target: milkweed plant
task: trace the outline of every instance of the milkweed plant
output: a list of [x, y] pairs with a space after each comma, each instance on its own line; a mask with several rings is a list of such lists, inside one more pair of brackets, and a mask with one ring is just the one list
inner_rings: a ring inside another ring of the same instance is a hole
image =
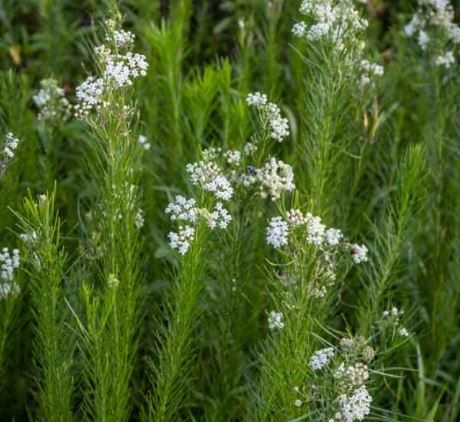
[[460, 363], [458, 356], [460, 293], [460, 150], [458, 143], [458, 60], [460, 33], [458, 6], [448, 0], [281, 0], [238, 2], [151, 1], [45, 2], [30, 0], [27, 5], [8, 1], [0, 7], [4, 35], [0, 50], [0, 410], [1, 420], [94, 421], [429, 421], [455, 422], [460, 419]]

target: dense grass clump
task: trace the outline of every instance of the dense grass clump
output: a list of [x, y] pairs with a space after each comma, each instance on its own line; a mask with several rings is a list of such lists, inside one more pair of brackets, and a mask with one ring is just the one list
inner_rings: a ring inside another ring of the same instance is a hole
[[217, 1], [165, 0], [5, 1], [0, 4], [0, 281], [0, 419], [7, 421], [328, 421], [460, 421], [460, 260], [460, 155], [458, 111], [460, 92], [458, 61], [460, 34], [456, 5], [446, 0], [279, 0]]

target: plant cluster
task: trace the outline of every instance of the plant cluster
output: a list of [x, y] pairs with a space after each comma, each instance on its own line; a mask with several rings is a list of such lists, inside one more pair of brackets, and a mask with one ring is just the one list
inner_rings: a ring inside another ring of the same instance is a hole
[[460, 40], [457, 10], [449, 0], [382, 1], [334, 0], [196, 2], [180, 1], [90, 2], [28, 0], [28, 6], [7, 2], [1, 5], [0, 78], [0, 410], [1, 420], [144, 422], [203, 421], [315, 421], [338, 422], [415, 420], [453, 422], [460, 420], [460, 363], [458, 358], [460, 250], [460, 149], [458, 142], [459, 79], [456, 59]]

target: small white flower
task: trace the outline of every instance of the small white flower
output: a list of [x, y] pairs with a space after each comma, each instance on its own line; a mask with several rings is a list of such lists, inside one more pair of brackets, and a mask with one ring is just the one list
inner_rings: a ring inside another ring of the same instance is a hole
[[135, 215], [135, 217], [134, 224], [137, 229], [141, 229], [144, 225], [145, 220], [144, 217], [144, 213], [142, 209], [138, 209]]
[[358, 264], [369, 261], [368, 260], [368, 248], [364, 245], [352, 244], [351, 247], [351, 252], [354, 263]]
[[404, 337], [408, 337], [409, 335], [409, 334], [408, 330], [404, 327], [402, 327], [401, 329], [400, 327], [399, 334]]
[[405, 35], [410, 37], [413, 36], [415, 32], [419, 29], [422, 24], [423, 26], [423, 22], [420, 21], [418, 15], [414, 15], [409, 23], [404, 27], [404, 31]]
[[327, 348], [321, 349], [315, 352], [311, 358], [309, 364], [310, 368], [315, 371], [323, 368], [329, 364], [330, 362], [334, 357], [335, 353], [333, 348], [331, 347]]
[[222, 229], [226, 229], [229, 223], [231, 222], [232, 218], [228, 211], [224, 207], [222, 203], [218, 202], [215, 206], [213, 212], [207, 212], [206, 209], [204, 214], [206, 217], [208, 226], [212, 229], [217, 227]]
[[76, 118], [84, 118], [88, 115], [90, 111], [94, 109], [98, 110], [102, 104], [102, 98], [104, 90], [104, 82], [102, 78], [97, 78], [93, 76], [89, 76], [87, 79], [76, 88], [76, 92], [77, 104], [75, 107]]
[[298, 22], [294, 24], [292, 28], [292, 34], [296, 37], [297, 37], [301, 38], [305, 36], [306, 32], [306, 24], [303, 22]]
[[187, 164], [186, 169], [190, 176], [190, 179], [193, 185], [200, 185], [202, 189], [213, 193], [216, 198], [224, 200], [229, 200], [233, 195], [233, 189], [228, 179], [224, 176], [223, 176], [220, 168], [216, 163], [209, 161], [200, 161], [195, 163]]
[[363, 385], [369, 378], [369, 373], [367, 365], [359, 362], [352, 366], [346, 366], [343, 362], [335, 369], [334, 373], [334, 377], [342, 383], [356, 387]]
[[305, 224], [306, 220], [303, 214], [300, 210], [296, 209], [290, 209], [287, 213], [286, 217], [289, 224], [293, 227], [297, 227], [301, 226]]
[[447, 51], [444, 55], [438, 56], [435, 60], [435, 64], [438, 66], [442, 66], [446, 68], [450, 68], [456, 61], [454, 55], [452, 51]]
[[361, 72], [361, 85], [364, 86], [370, 84], [376, 77], [380, 77], [384, 75], [384, 70], [383, 66], [373, 63], [372, 63], [367, 60], [362, 60], [360, 64]]
[[418, 43], [421, 49], [424, 50], [425, 50], [430, 39], [430, 38], [426, 32], [422, 30], [422, 31], [419, 32], [418, 41]]
[[148, 141], [147, 137], [143, 135], [139, 135], [138, 140], [139, 144], [141, 145], [143, 149], [147, 151], [150, 150], [151, 146], [151, 145]]
[[432, 32], [436, 37], [439, 33], [454, 44], [460, 43], [460, 27], [454, 22], [455, 16], [454, 9], [448, 0], [418, 0], [419, 6], [416, 12], [404, 29], [405, 36], [416, 38], [420, 48], [425, 50], [430, 42]]
[[282, 313], [277, 311], [271, 311], [268, 317], [268, 325], [270, 330], [280, 330], [284, 328], [284, 317]]
[[133, 80], [141, 76], [145, 76], [148, 68], [148, 64], [145, 56], [137, 53], [128, 52], [124, 55], [116, 54], [111, 54], [106, 58], [105, 67], [103, 74], [105, 80], [114, 84], [117, 88], [121, 88], [132, 85]]
[[326, 227], [321, 221], [321, 217], [314, 216], [310, 213], [307, 213], [306, 217], [307, 231], [307, 241], [312, 244], [317, 246], [321, 246], [324, 241], [326, 233]]
[[191, 199], [187, 199], [181, 195], [177, 195], [174, 201], [169, 203], [165, 211], [168, 215], [169, 213], [171, 221], [180, 221], [189, 222], [195, 224], [197, 221], [197, 213], [196, 202], [193, 198]]
[[403, 311], [397, 310], [399, 309], [393, 306], [392, 308], [383, 312], [382, 317], [385, 320], [390, 318], [397, 323], [399, 322], [399, 319], [400, 317], [403, 313]]
[[244, 146], [243, 151], [246, 156], [250, 156], [254, 154], [257, 150], [257, 145], [253, 144], [255, 143], [247, 142]]
[[267, 232], [266, 236], [267, 244], [279, 248], [288, 244], [288, 238], [289, 232], [288, 223], [280, 217], [275, 217], [270, 220], [269, 226], [267, 228]]
[[301, 407], [303, 403], [302, 402], [300, 399], [296, 399], [294, 403], [295, 406], [297, 407]]
[[237, 150], [230, 150], [225, 153], [225, 157], [227, 161], [227, 163], [233, 166], [237, 166], [240, 162], [241, 158], [241, 152]]
[[133, 44], [135, 37], [135, 35], [131, 32], [120, 29], [116, 31], [111, 34], [107, 34], [106, 37], [106, 41], [110, 42], [113, 39], [117, 48], [123, 48], [131, 46]]
[[8, 248], [3, 248], [0, 253], [0, 279], [8, 282], [13, 281], [14, 277], [14, 272], [20, 265], [20, 255], [18, 249], [13, 249], [11, 254]]
[[224, 200], [230, 200], [233, 195], [233, 189], [229, 181], [226, 177], [222, 175], [218, 175], [211, 181], [202, 185], [203, 189], [208, 191], [213, 192], [216, 198]]
[[195, 235], [195, 229], [190, 226], [180, 226], [178, 233], [174, 232], [170, 232], [168, 235], [170, 242], [170, 247], [178, 251], [182, 256], [186, 253], [190, 247]]
[[38, 204], [40, 207], [44, 207], [47, 203], [48, 202], [48, 198], [47, 194], [41, 194], [37, 195], [37, 200]]
[[20, 292], [20, 288], [18, 284], [14, 282], [1, 283], [0, 281], [0, 300], [6, 299], [10, 296], [17, 296]]
[[258, 107], [266, 105], [268, 103], [268, 99], [266, 95], [259, 92], [249, 93], [246, 100], [248, 105]]
[[[8, 132], [5, 137], [5, 145], [2, 152], [6, 160], [6, 161], [10, 160], [15, 157], [15, 152], [19, 144], [19, 140], [12, 132]], [[1, 157], [0, 159], [0, 164], [1, 162]]]
[[325, 233], [326, 241], [327, 242], [329, 246], [336, 246], [342, 241], [343, 237], [343, 234], [340, 229], [328, 228]]
[[36, 95], [33, 96], [33, 100], [39, 111], [38, 118], [44, 120], [66, 117], [70, 109], [70, 104], [65, 97], [65, 93], [63, 89], [59, 87], [58, 82], [52, 78], [51, 78], [40, 81], [41, 88]]

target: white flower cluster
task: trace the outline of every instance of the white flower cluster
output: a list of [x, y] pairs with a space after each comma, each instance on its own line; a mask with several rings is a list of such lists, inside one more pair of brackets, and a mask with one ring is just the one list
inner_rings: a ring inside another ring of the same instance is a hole
[[39, 111], [38, 118], [42, 120], [50, 120], [67, 117], [70, 111], [70, 103], [65, 97], [65, 91], [59, 86], [57, 81], [52, 78], [51, 78], [40, 81], [41, 88], [36, 95], [33, 96], [33, 100]]
[[251, 142], [247, 142], [244, 146], [243, 151], [246, 156], [251, 156], [256, 152], [258, 148], [256, 144]]
[[273, 200], [278, 200], [283, 192], [292, 192], [295, 188], [293, 170], [291, 166], [273, 157], [271, 157], [262, 168], [256, 170], [256, 175], [255, 180], [259, 182], [261, 187], [261, 195], [264, 199], [268, 197]]
[[[210, 148], [203, 151], [201, 160], [196, 162], [187, 164], [186, 170], [189, 175], [192, 185], [200, 187], [203, 191], [210, 192], [215, 199], [225, 201], [231, 200], [234, 194], [232, 183], [247, 188], [257, 185], [262, 198], [280, 199], [283, 192], [295, 190], [292, 167], [272, 157], [260, 168], [244, 165], [245, 160], [252, 158], [258, 147], [258, 139], [255, 135], [252, 142], [247, 142], [241, 150], [232, 149], [223, 152], [221, 148]], [[225, 229], [231, 220], [231, 216], [220, 201], [211, 209], [198, 208], [194, 200], [186, 200], [182, 197], [178, 197], [166, 208], [166, 213], [170, 214], [173, 221], [180, 220], [192, 225], [197, 224], [199, 217], [204, 218], [208, 227]], [[271, 138], [281, 142], [289, 133], [289, 127], [286, 119], [282, 118], [279, 108], [275, 104], [269, 103], [266, 95], [259, 93], [249, 94], [247, 100], [248, 104], [256, 107], [269, 128]], [[187, 248], [178, 242], [178, 236], [173, 236], [173, 242], [169, 242], [177, 249], [182, 246], [181, 250], [186, 252]], [[277, 235], [274, 231], [272, 235], [267, 234], [267, 241], [272, 238], [277, 246], [276, 236], [282, 236], [282, 232]], [[265, 136], [260, 139], [265, 140]], [[277, 230], [274, 225], [273, 230]]]
[[302, 226], [305, 222], [305, 217], [302, 212], [298, 209], [292, 209], [288, 210], [286, 214], [286, 218], [290, 226], [294, 227], [294, 228]]
[[[264, 141], [268, 138], [253, 136], [252, 142], [248, 142], [240, 149], [231, 149], [224, 151], [220, 148], [209, 148], [203, 151], [201, 160], [186, 165], [186, 170], [189, 175], [192, 185], [200, 187], [204, 191], [211, 192], [216, 200], [229, 201], [234, 195], [234, 186], [246, 188], [255, 187], [259, 192], [261, 197], [275, 200], [279, 199], [284, 192], [289, 192], [295, 190], [294, 177], [292, 167], [273, 157], [269, 157], [267, 161], [259, 168], [248, 165], [254, 154], [258, 149], [258, 141]], [[257, 107], [270, 129], [270, 136], [280, 142], [289, 132], [286, 119], [282, 118], [278, 107], [268, 102], [266, 95], [259, 93], [249, 94], [247, 102]], [[211, 211], [199, 210], [199, 214], [207, 219], [210, 227], [221, 227], [230, 221], [229, 217], [220, 206]]]
[[[246, 188], [253, 187], [257, 188], [262, 198], [269, 198], [274, 201], [280, 199], [283, 193], [287, 192], [291, 192], [295, 190], [294, 175], [292, 167], [284, 162], [273, 157], [269, 157], [263, 166], [259, 168], [252, 166], [248, 166], [239, 173], [232, 171], [232, 178], [238, 184]], [[253, 146], [252, 142], [250, 145]]]
[[2, 154], [4, 158], [3, 160], [0, 160], [0, 165], [2, 161], [6, 162], [14, 158], [15, 154], [15, 150], [17, 149], [19, 143], [19, 139], [12, 133], [10, 132], [6, 134], [5, 139], [5, 145], [2, 151]]
[[375, 63], [372, 63], [367, 60], [362, 60], [360, 64], [361, 72], [361, 86], [366, 86], [372, 83], [372, 81], [377, 77], [381, 77], [384, 73], [384, 67]]
[[195, 233], [195, 229], [192, 227], [187, 225], [185, 226], [179, 226], [178, 232], [170, 232], [168, 235], [170, 243], [170, 247], [177, 250], [181, 255], [185, 255], [191, 245], [191, 243], [194, 239]]
[[14, 282], [9, 282], [11, 283], [0, 283], [0, 299], [5, 299], [10, 296], [17, 296], [20, 292], [20, 288], [18, 284]]
[[332, 383], [337, 394], [334, 404], [335, 410], [333, 416], [328, 419], [328, 422], [347, 422], [362, 421], [370, 412], [370, 408], [372, 401], [372, 397], [367, 390], [366, 383], [369, 378], [368, 365], [359, 360], [360, 356], [364, 361], [369, 362], [374, 358], [375, 352], [370, 346], [366, 346], [365, 338], [359, 337], [355, 339], [344, 338], [340, 342], [341, 348], [336, 350], [331, 347], [319, 350], [315, 352], [310, 360], [309, 366], [313, 371], [318, 372], [327, 366], [331, 365], [334, 360], [334, 367], [329, 371], [323, 371], [318, 374], [324, 378], [323, 382], [326, 386], [331, 384], [331, 373], [334, 381]]
[[132, 85], [134, 79], [145, 76], [148, 68], [148, 64], [144, 55], [128, 51], [120, 53], [119, 49], [128, 49], [132, 46], [134, 39], [134, 35], [126, 31], [119, 30], [115, 32], [113, 23], [107, 25], [109, 32], [106, 36], [106, 40], [115, 47], [116, 51], [112, 51], [111, 46], [105, 45], [94, 48], [101, 66], [101, 76], [98, 78], [90, 76], [81, 84], [76, 89], [77, 104], [75, 106], [75, 114], [77, 118], [85, 119], [93, 108], [97, 111], [104, 105], [103, 98], [105, 92], [110, 89], [120, 89]]
[[[358, 264], [367, 261], [367, 247], [363, 245], [351, 244], [347, 243], [341, 230], [334, 228], [328, 228], [322, 222], [321, 218], [308, 213], [305, 216], [299, 209], [290, 209], [286, 214], [286, 219], [279, 217], [272, 218], [269, 227], [267, 231], [267, 242], [275, 247], [283, 246], [288, 244], [289, 228], [296, 229], [305, 226], [305, 237], [307, 242], [322, 249], [326, 249], [343, 245], [350, 250], [353, 261]], [[274, 243], [268, 240], [274, 238], [279, 240]], [[275, 236], [268, 236], [272, 231]]]
[[144, 226], [145, 220], [144, 216], [144, 212], [143, 210], [139, 208], [136, 213], [135, 215], [134, 222], [135, 227], [139, 230]]
[[442, 66], [448, 69], [449, 68], [456, 63], [456, 60], [454, 55], [452, 51], [448, 51], [444, 54], [436, 57], [435, 62], [436, 66]]
[[331, 347], [321, 349], [315, 352], [312, 356], [309, 362], [309, 366], [313, 371], [317, 371], [322, 369], [326, 366], [331, 362], [335, 355], [335, 350]]
[[209, 228], [213, 229], [217, 227], [221, 229], [226, 229], [231, 221], [232, 219], [230, 213], [226, 210], [221, 202], [216, 203], [212, 212], [205, 210], [201, 209], [199, 210], [200, 214], [205, 216]]
[[269, 126], [271, 138], [278, 142], [282, 142], [285, 138], [289, 136], [289, 123], [287, 118], [282, 117], [280, 109], [276, 104], [269, 102], [267, 96], [259, 92], [255, 92], [248, 95], [246, 100], [248, 105], [256, 107], [260, 113], [263, 120]]
[[171, 221], [182, 223], [189, 223], [185, 226], [180, 226], [179, 233], [171, 232], [169, 235], [171, 248], [177, 250], [183, 255], [186, 253], [194, 237], [195, 231], [194, 227], [199, 224], [199, 217], [204, 218], [208, 227], [212, 229], [218, 228], [222, 229], [226, 229], [232, 218], [230, 214], [221, 202], [217, 202], [212, 211], [202, 208], [197, 207], [195, 199], [187, 199], [181, 195], [177, 195], [174, 201], [170, 202], [165, 211], [170, 217]]
[[125, 31], [121, 29], [122, 30], [117, 30], [113, 31], [112, 36], [112, 37], [108, 34], [106, 34], [106, 41], [109, 42], [114, 41], [116, 47], [119, 48], [126, 48], [130, 46], [134, 43], [135, 38], [134, 34], [128, 31]]
[[372, 397], [369, 393], [365, 385], [363, 385], [355, 390], [352, 395], [348, 396], [343, 394], [338, 397], [338, 402], [339, 410], [332, 421], [348, 422], [363, 421], [366, 416], [370, 414], [370, 408], [372, 401]]
[[325, 231], [325, 235], [326, 243], [330, 246], [336, 246], [340, 244], [343, 238], [343, 234], [341, 230], [333, 228], [330, 228]]
[[382, 317], [383, 323], [389, 323], [394, 327], [397, 329], [399, 335], [403, 337], [408, 337], [409, 333], [407, 329], [400, 324], [400, 319], [403, 314], [403, 311], [395, 307], [392, 307], [392, 308], [383, 312]]
[[102, 78], [97, 78], [93, 76], [90, 76], [76, 88], [76, 93], [77, 103], [74, 107], [76, 117], [83, 119], [94, 109], [98, 110], [102, 105], [102, 101], [104, 90], [104, 82]]
[[[224, 206], [222, 202], [216, 202], [212, 209], [198, 207], [195, 198], [187, 199], [179, 194], [167, 207], [165, 212], [170, 215], [171, 221], [176, 221], [188, 224], [184, 227], [180, 227], [179, 233], [170, 232], [169, 236], [171, 248], [178, 250], [180, 254], [184, 255], [190, 246], [195, 234], [195, 227], [199, 224], [200, 218], [204, 219], [208, 227], [213, 230], [214, 228], [226, 229], [232, 218], [229, 212]], [[203, 152], [201, 161], [186, 165], [186, 170], [190, 176], [190, 180], [193, 185], [198, 186], [204, 191], [211, 192], [214, 199], [227, 201], [231, 199], [233, 195], [233, 189], [230, 182], [224, 174], [220, 166], [214, 161], [218, 156], [221, 151], [212, 148]]]
[[267, 229], [266, 238], [267, 244], [279, 248], [288, 245], [288, 240], [289, 230], [288, 223], [280, 217], [273, 217], [270, 221]]
[[14, 270], [18, 268], [20, 264], [20, 255], [18, 249], [14, 249], [11, 254], [8, 248], [3, 248], [0, 254], [0, 264], [1, 262], [0, 271], [0, 276], [2, 280], [8, 281], [12, 281], [14, 277]]
[[232, 166], [236, 166], [240, 163], [242, 156], [241, 152], [237, 150], [230, 150], [226, 152], [225, 153], [224, 155], [226, 159], [228, 164]]
[[128, 52], [124, 54], [109, 54], [105, 59], [105, 63], [103, 63], [105, 67], [103, 76], [105, 81], [112, 82], [116, 88], [121, 88], [132, 85], [133, 80], [141, 76], [145, 76], [148, 68], [148, 64], [144, 55], [136, 53]]
[[212, 206], [208, 203], [206, 207], [199, 207], [194, 198], [187, 199], [180, 195], [176, 196], [175, 200], [169, 203], [165, 211], [170, 217], [171, 221], [182, 223], [187, 223], [185, 227], [181, 226], [178, 234], [173, 232], [169, 234], [170, 242], [170, 246], [174, 249], [178, 250], [182, 255], [186, 253], [195, 235], [196, 229], [200, 221], [204, 221], [208, 227], [212, 230], [217, 228], [222, 229], [226, 229], [233, 218], [220, 200], [227, 201], [232, 198], [234, 191], [229, 179], [224, 174], [223, 168], [217, 163], [218, 159], [224, 159], [226, 163], [232, 166], [237, 166], [241, 157], [240, 152], [235, 150], [229, 151], [223, 154], [221, 148], [210, 148], [203, 151], [201, 160], [194, 163], [190, 163], [186, 165], [186, 170], [189, 175], [192, 185], [196, 186], [207, 192], [211, 192], [213, 200], [217, 200]]
[[[418, 0], [418, 9], [404, 28], [404, 32], [406, 36], [415, 38], [420, 48], [426, 50], [430, 44], [432, 33], [439, 34], [443, 37], [445, 42], [455, 45], [460, 44], [460, 26], [454, 22], [454, 9], [448, 0]], [[435, 59], [435, 64], [439, 66], [449, 67], [456, 62], [452, 51], [447, 51]]]
[[198, 211], [196, 206], [196, 202], [193, 198], [187, 199], [181, 195], [177, 195], [174, 201], [169, 203], [165, 211], [170, 217], [171, 221], [182, 221], [191, 223], [196, 224], [198, 217]]
[[369, 261], [368, 260], [368, 248], [364, 245], [352, 244], [351, 247], [351, 252], [353, 260], [356, 264], [358, 264]]
[[347, 39], [353, 40], [358, 33], [363, 31], [368, 25], [367, 20], [363, 19], [350, 0], [303, 0], [300, 7], [300, 13], [306, 17], [306, 21], [301, 21], [295, 24], [292, 29], [293, 35], [300, 38], [304, 38], [310, 41], [328, 40], [333, 41], [336, 47], [340, 50], [344, 48]]
[[18, 285], [14, 281], [14, 272], [20, 265], [20, 257], [19, 250], [14, 248], [11, 254], [8, 248], [3, 248], [0, 253], [0, 299], [4, 299], [11, 295], [18, 294], [20, 290]]
[[357, 264], [367, 261], [367, 247], [363, 245], [351, 244], [345, 239], [341, 230], [334, 228], [328, 228], [322, 222], [321, 218], [308, 213], [305, 216], [299, 209], [292, 209], [286, 212], [285, 218], [278, 216], [271, 219], [266, 230], [266, 240], [267, 244], [279, 249], [289, 245], [289, 237], [291, 231], [296, 232], [304, 237], [306, 243], [315, 246], [316, 250], [316, 260], [311, 282], [308, 287], [311, 296], [317, 298], [324, 298], [329, 288], [336, 282], [336, 273], [339, 255], [338, 252], [343, 251], [350, 255], [353, 262]]
[[198, 162], [187, 164], [186, 169], [190, 176], [190, 179], [193, 185], [199, 185], [202, 189], [213, 193], [216, 198], [224, 200], [229, 200], [233, 195], [233, 189], [228, 179], [224, 176], [220, 167], [215, 162], [208, 160], [202, 160]]
[[[189, 223], [196, 224], [198, 217], [197, 209], [195, 206], [195, 200], [191, 199], [187, 200], [184, 196], [177, 195], [174, 202], [170, 202], [165, 211], [170, 217], [171, 221], [187, 222]], [[183, 225], [181, 224], [177, 233], [172, 231], [168, 235], [170, 247], [178, 251], [181, 255], [185, 255], [191, 245], [195, 235], [195, 228], [189, 225]]]
[[364, 32], [368, 24], [367, 20], [361, 17], [359, 12], [356, 8], [351, 0], [304, 0], [301, 5], [300, 12], [307, 19], [294, 24], [292, 32], [295, 37], [302, 38], [312, 42], [316, 42], [320, 40], [326, 40], [330, 41], [338, 52], [343, 51], [347, 44], [349, 55], [345, 58], [349, 64], [353, 74], [359, 73], [360, 77], [360, 86], [365, 87], [371, 85], [375, 78], [383, 75], [384, 70], [382, 66], [370, 62], [364, 59], [364, 53], [365, 43], [360, 40], [360, 34]]
[[306, 238], [309, 243], [321, 247], [323, 243], [326, 239], [326, 226], [322, 222], [321, 218], [317, 216], [312, 215], [311, 213], [307, 213], [305, 218], [306, 230]]
[[271, 311], [268, 317], [268, 326], [270, 330], [279, 330], [283, 329], [285, 325], [284, 322], [284, 317], [282, 313], [277, 311]]
[[354, 366], [346, 365], [342, 362], [334, 371], [334, 376], [340, 384], [346, 383], [352, 386], [359, 386], [365, 383], [369, 378], [369, 374], [367, 365], [361, 362], [357, 362]]
[[246, 101], [249, 106], [253, 106], [259, 108], [261, 108], [267, 105], [268, 101], [268, 99], [267, 95], [259, 92], [255, 92], [253, 93], [249, 93], [246, 99]]

